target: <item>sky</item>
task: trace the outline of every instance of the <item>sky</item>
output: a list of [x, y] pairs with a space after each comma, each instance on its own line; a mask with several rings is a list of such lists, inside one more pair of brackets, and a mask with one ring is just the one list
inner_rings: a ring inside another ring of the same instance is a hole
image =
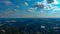
[[0, 18], [60, 18], [60, 0], [0, 0]]

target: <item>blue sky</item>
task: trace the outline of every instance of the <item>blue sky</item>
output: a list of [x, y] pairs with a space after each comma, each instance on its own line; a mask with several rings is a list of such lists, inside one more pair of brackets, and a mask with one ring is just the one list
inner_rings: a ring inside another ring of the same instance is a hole
[[0, 0], [0, 18], [60, 18], [60, 2], [59, 4], [60, 0]]

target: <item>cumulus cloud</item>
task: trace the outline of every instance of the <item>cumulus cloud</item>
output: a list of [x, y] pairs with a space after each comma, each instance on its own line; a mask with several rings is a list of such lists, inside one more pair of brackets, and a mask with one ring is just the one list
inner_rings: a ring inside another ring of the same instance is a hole
[[35, 6], [33, 7], [38, 7], [39, 9], [43, 9], [44, 7], [43, 3], [38, 1], [33, 4]]
[[20, 6], [18, 5], [15, 6], [18, 8], [20, 8]]
[[28, 6], [29, 5], [26, 1], [25, 4], [25, 6]]
[[[44, 9], [45, 10], [49, 10], [53, 9], [54, 6], [52, 6], [52, 3], [48, 3], [49, 1], [45, 0], [43, 1]], [[51, 2], [54, 2], [52, 1], [54, 0], [50, 1]]]
[[15, 13], [20, 11], [17, 9], [13, 9], [14, 10], [14, 14]]
[[[44, 9], [48, 10], [52, 10], [53, 9], [54, 10], [59, 10], [59, 7], [57, 6], [53, 6], [52, 4], [56, 5], [53, 3], [49, 4], [44, 5]], [[58, 9], [56, 9], [56, 8], [57, 8]]]
[[54, 8], [52, 9], [56, 10], [60, 10], [60, 8], [58, 6], [54, 6]]
[[58, 4], [60, 3], [56, 0], [54, 0], [53, 4]]
[[12, 3], [11, 1], [7, 0], [0, 0], [0, 3], [4, 3], [8, 5]]
[[39, 14], [44, 14], [44, 13], [43, 9], [42, 11], [36, 12]]
[[[40, 2], [38, 1], [33, 4], [35, 6], [33, 7], [38, 7], [40, 9], [46, 10], [50, 10], [55, 11], [56, 10], [60, 10], [60, 8], [57, 6], [53, 6], [53, 4], [58, 4], [60, 3], [56, 0], [53, 0], [55, 1], [49, 4], [48, 5], [47, 0], [42, 1], [44, 2]], [[31, 11], [31, 9], [28, 10]]]
[[56, 6], [54, 6], [52, 11], [51, 14], [57, 14], [58, 11], [60, 11], [60, 8]]
[[38, 1], [33, 4], [37, 6], [43, 5], [41, 4], [43, 3]]
[[4, 3], [8, 5], [12, 3], [13, 2], [8, 1], [4, 1]]
[[31, 12], [35, 12], [37, 9], [37, 7], [33, 8], [29, 8], [27, 11]]
[[44, 6], [44, 10], [52, 10], [53, 8], [52, 4], [46, 4], [46, 6]]
[[39, 2], [39, 1], [34, 3], [34, 7], [38, 7], [40, 9], [50, 10], [54, 8], [53, 7], [52, 4], [47, 4], [47, 0], [42, 1], [44, 2]]
[[46, 2], [48, 1], [44, 0], [43, 3], [48, 3]]
[[34, 3], [37, 5], [41, 5], [42, 3], [38, 1], [39, 2]]

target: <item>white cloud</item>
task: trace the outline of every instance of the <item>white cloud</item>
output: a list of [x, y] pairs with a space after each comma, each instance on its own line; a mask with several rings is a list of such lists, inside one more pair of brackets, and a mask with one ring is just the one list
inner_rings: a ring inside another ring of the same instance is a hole
[[52, 4], [46, 4], [48, 5], [44, 6], [44, 9], [47, 10], [60, 10], [60, 8], [57, 6], [52, 6]]
[[44, 3], [38, 1], [33, 4], [39, 6], [43, 4]]
[[52, 4], [47, 4], [46, 0], [42, 1], [44, 2], [39, 2], [39, 1], [34, 3], [35, 6], [40, 8], [41, 5], [44, 5], [42, 8], [44, 7], [45, 10], [49, 10], [53, 9], [53, 8]]
[[53, 8], [53, 7], [50, 3], [48, 6], [48, 10], [54, 9]]
[[43, 2], [44, 6], [48, 5], [47, 4], [47, 1], [45, 0]]
[[60, 8], [56, 6], [54, 7], [53, 8], [52, 14], [56, 14], [58, 10], [59, 12], [60, 10]]
[[37, 7], [33, 8], [29, 8], [27, 11], [31, 12], [35, 12], [36, 9], [37, 11]]
[[12, 2], [8, 1], [5, 1], [6, 4], [10, 4]]
[[18, 8], [20, 8], [20, 6], [18, 5], [15, 6]]
[[54, 0], [54, 3], [52, 4], [58, 4], [60, 3], [56, 0]]
[[60, 10], [60, 8], [58, 6], [54, 6], [54, 10]]
[[5, 1], [3, 2], [7, 5], [11, 5], [13, 3], [10, 1]]
[[45, 0], [42, 2], [46, 4], [48, 2]]
[[46, 6], [44, 6], [44, 10], [49, 10], [53, 9], [53, 8], [52, 4], [46, 4]]
[[33, 4], [34, 7], [38, 7], [39, 9], [43, 9], [44, 8], [44, 4], [45, 3], [41, 2], [38, 1]]
[[[57, 0], [54, 0], [54, 2], [50, 4], [47, 4], [46, 0], [43, 1], [44, 7], [45, 10], [50, 10], [53, 9], [53, 10], [58, 10], [56, 9], [57, 8], [57, 6], [52, 6], [52, 4], [59, 4], [59, 2]], [[59, 9], [58, 9], [59, 10]]]
[[9, 0], [2, 0], [0, 3], [5, 3], [3, 4], [9, 5], [13, 3]]
[[36, 5], [41, 5], [42, 3], [38, 1], [37, 3], [36, 1]]
[[28, 6], [29, 5], [26, 1], [25, 4], [25, 6]]
[[17, 9], [14, 9], [14, 11], [17, 11]]

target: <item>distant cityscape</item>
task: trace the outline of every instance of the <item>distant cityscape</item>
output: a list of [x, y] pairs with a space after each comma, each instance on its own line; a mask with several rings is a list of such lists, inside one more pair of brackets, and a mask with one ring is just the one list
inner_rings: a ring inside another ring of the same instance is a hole
[[60, 26], [59, 22], [60, 24], [60, 19], [48, 19], [50, 18], [46, 19], [47, 18], [44, 19], [40, 18], [42, 19], [38, 18], [40, 19], [37, 18], [33, 19], [35, 18], [31, 19], [24, 19], [21, 18], [17, 19], [0, 19], [0, 34], [60, 34]]

